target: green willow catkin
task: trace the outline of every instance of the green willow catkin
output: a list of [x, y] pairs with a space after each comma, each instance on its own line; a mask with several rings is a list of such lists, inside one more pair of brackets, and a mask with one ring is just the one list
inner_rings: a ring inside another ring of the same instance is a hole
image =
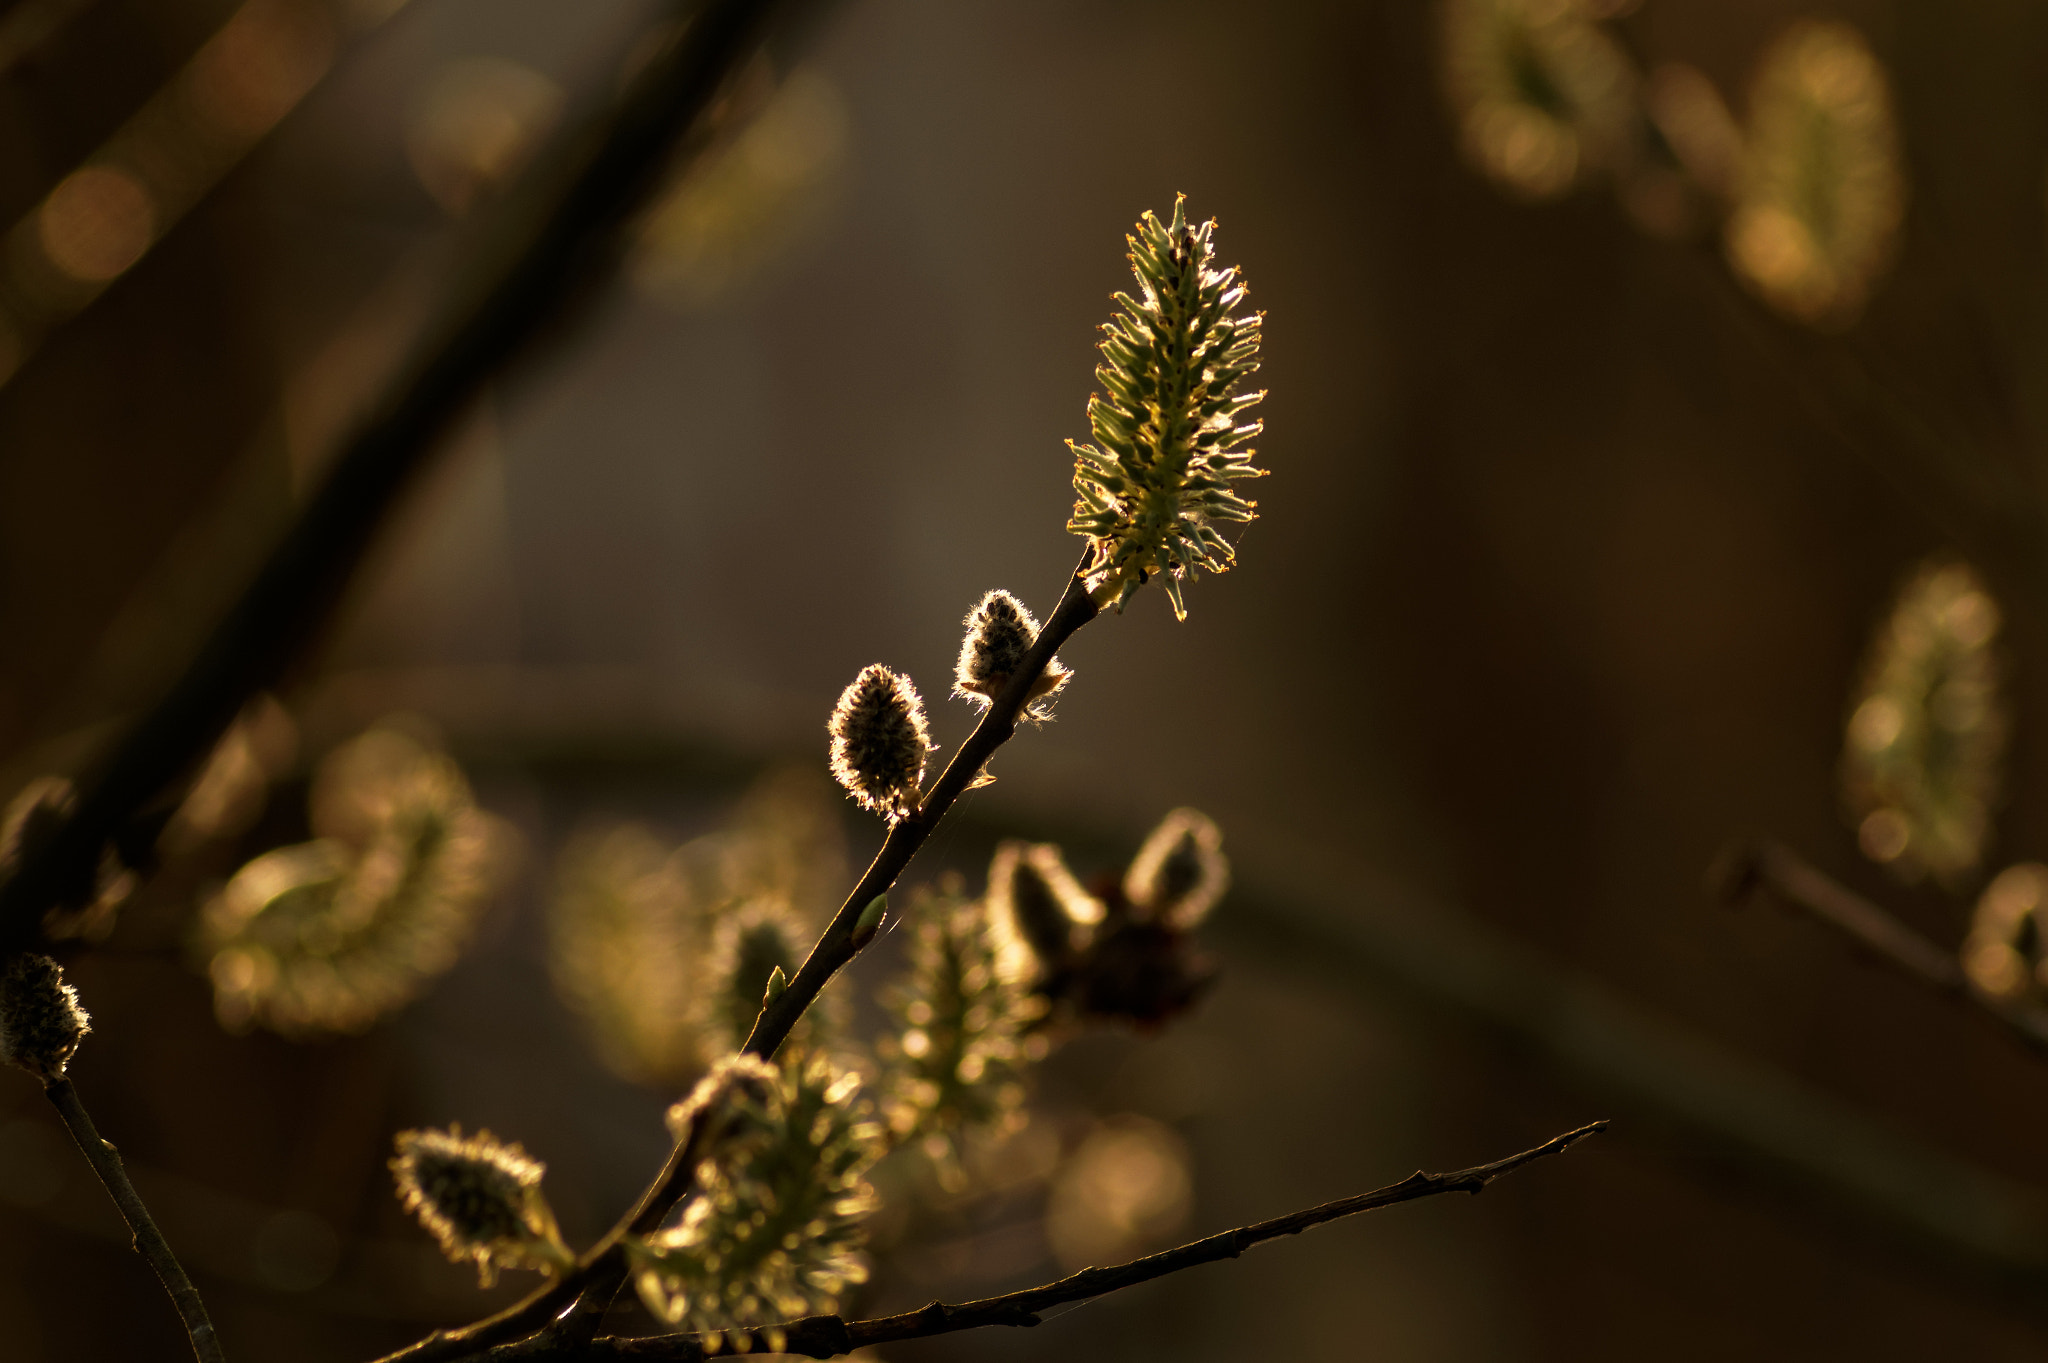
[[937, 890], [925, 892], [908, 917], [916, 923], [906, 974], [884, 999], [896, 1031], [884, 1039], [884, 1112], [895, 1142], [919, 1141], [946, 1185], [961, 1186], [960, 1139], [977, 1128], [1000, 1133], [1013, 1128], [1021, 1115], [1024, 1069], [1044, 1054], [1046, 1040], [1032, 1028], [1045, 1014], [1045, 1000], [1033, 994], [1008, 960], [990, 922], [986, 901], [966, 899], [955, 876]]
[[[861, 1250], [875, 1197], [864, 1175], [883, 1150], [882, 1132], [860, 1092], [858, 1076], [821, 1055], [788, 1052], [777, 1066], [739, 1055], [726, 1062], [668, 1115], [671, 1131], [684, 1141], [698, 1122], [712, 1124], [699, 1138], [698, 1190], [678, 1226], [627, 1243], [637, 1289], [646, 1308], [665, 1323], [711, 1335], [836, 1310], [842, 1292], [868, 1277]], [[717, 1352], [723, 1339], [711, 1338], [707, 1350]]]
[[1221, 574], [1231, 566], [1236, 552], [1215, 528], [1215, 522], [1249, 522], [1256, 506], [1233, 491], [1234, 481], [1262, 476], [1246, 443], [1263, 429], [1262, 421], [1240, 419], [1265, 393], [1239, 391], [1239, 385], [1257, 370], [1262, 318], [1258, 313], [1235, 313], [1247, 293], [1236, 266], [1219, 270], [1213, 263], [1214, 220], [1191, 226], [1178, 197], [1168, 223], [1146, 211], [1127, 241], [1138, 294], [1116, 294], [1119, 312], [1105, 327], [1096, 377], [1105, 390], [1087, 405], [1093, 444], [1068, 443], [1076, 459], [1073, 481], [1078, 500], [1068, 530], [1087, 537], [1093, 554], [1086, 572], [1097, 601], [1122, 607], [1144, 582], [1159, 576], [1178, 619], [1186, 618], [1181, 587], [1198, 569]]
[[554, 1271], [574, 1260], [562, 1241], [554, 1216], [539, 1188], [546, 1166], [528, 1156], [519, 1145], [499, 1142], [486, 1130], [465, 1137], [459, 1127], [403, 1131], [394, 1139], [398, 1154], [390, 1163], [403, 1205], [416, 1214], [452, 1262], [475, 1261], [482, 1287], [492, 1286], [501, 1267], [526, 1267]]
[[419, 995], [458, 960], [476, 928], [509, 850], [509, 833], [476, 805], [469, 784], [452, 758], [401, 730], [379, 726], [335, 749], [319, 765], [309, 800], [313, 841], [272, 849], [244, 865], [201, 911], [196, 942], [213, 982], [217, 1018], [233, 1032], [259, 1025], [292, 1037], [358, 1032]]

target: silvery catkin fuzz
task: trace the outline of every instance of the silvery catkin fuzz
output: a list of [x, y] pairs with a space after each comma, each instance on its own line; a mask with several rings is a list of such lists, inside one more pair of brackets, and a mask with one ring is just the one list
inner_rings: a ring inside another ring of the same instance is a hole
[[893, 820], [915, 812], [926, 762], [931, 750], [922, 700], [908, 678], [878, 663], [865, 668], [840, 696], [829, 721], [831, 769], [835, 777], [861, 807]]
[[90, 1028], [89, 1017], [79, 1004], [76, 992], [64, 979], [62, 968], [51, 958], [34, 953], [20, 953], [6, 962], [4, 974], [0, 974], [0, 1058], [39, 1077], [47, 1085], [63, 1080], [67, 1063]]
[[[986, 593], [968, 613], [953, 694], [986, 710], [1000, 695], [1022, 665], [1040, 630], [1039, 622], [1017, 597], [1006, 591], [996, 588]], [[1026, 718], [1045, 719], [1050, 701], [1069, 681], [1072, 672], [1056, 658], [1049, 659], [1026, 695]]]

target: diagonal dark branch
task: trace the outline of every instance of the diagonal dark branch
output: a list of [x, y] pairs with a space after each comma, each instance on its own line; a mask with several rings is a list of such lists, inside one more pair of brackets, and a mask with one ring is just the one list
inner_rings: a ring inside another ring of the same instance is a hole
[[[980, 774], [992, 756], [1014, 734], [1032, 687], [1060, 646], [1100, 611], [1078, 569], [1012, 678], [912, 814], [895, 822], [881, 849], [782, 994], [762, 1010], [743, 1049], [751, 1055], [771, 1057], [830, 979], [873, 938], [856, 933], [863, 909], [890, 888], [956, 800]], [[578, 1349], [588, 1342], [626, 1277], [625, 1244], [629, 1238], [650, 1234], [690, 1191], [701, 1156], [694, 1126], [626, 1216], [564, 1275], [503, 1312], [461, 1329], [439, 1332], [384, 1359], [379, 1363], [436, 1363], [477, 1355], [498, 1345], [539, 1335], [538, 1344], [555, 1349]]]
[[198, 1293], [128, 1177], [117, 1148], [100, 1137], [69, 1079], [60, 1079], [45, 1086], [46, 1094], [117, 1206], [133, 1237], [133, 1244], [159, 1278], [181, 1318], [199, 1363], [225, 1363], [216, 1331]]
[[705, 127], [732, 73], [754, 52], [782, 4], [775, 0], [676, 0], [677, 34], [643, 67], [618, 105], [600, 123], [567, 133], [459, 256], [469, 267], [451, 283], [447, 306], [376, 408], [360, 426], [260, 571], [175, 684], [83, 782], [75, 808], [0, 889], [0, 950], [33, 944], [47, 909], [88, 900], [104, 846], [133, 837], [137, 816], [194, 769], [249, 697], [275, 680], [325, 623], [385, 514], [483, 387], [602, 278], [615, 258], [616, 231], [656, 184], [679, 138]]
[[2048, 1010], [2009, 1002], [1978, 987], [1965, 973], [1957, 956], [1937, 945], [1887, 911], [1830, 878], [1783, 845], [1759, 839], [1733, 847], [1718, 861], [1714, 874], [1718, 893], [1729, 902], [1741, 902], [1760, 891], [1842, 933], [1869, 953], [1936, 992], [1965, 1002], [2011, 1037], [2039, 1055], [2048, 1055]]
[[[820, 1316], [745, 1332], [742, 1339], [723, 1338], [722, 1352], [782, 1352], [823, 1359], [864, 1347], [991, 1326], [1037, 1326], [1052, 1307], [1088, 1300], [1204, 1264], [1233, 1259], [1257, 1245], [1348, 1216], [1447, 1193], [1479, 1193], [1498, 1178], [1569, 1147], [1608, 1126], [1604, 1119], [1561, 1135], [1537, 1147], [1492, 1163], [1442, 1175], [1418, 1172], [1396, 1184], [1224, 1232], [1147, 1257], [1106, 1268], [1089, 1268], [1061, 1280], [992, 1298], [961, 1304], [933, 1303], [916, 1311], [870, 1320], [847, 1321], [837, 1316]], [[600, 1338], [583, 1347], [555, 1348], [542, 1339], [492, 1352], [492, 1362], [567, 1363], [573, 1359], [661, 1360], [665, 1363], [698, 1363], [707, 1357], [703, 1339], [688, 1334], [635, 1338]]]
[[854, 957], [866, 942], [855, 940], [855, 929], [864, 907], [889, 890], [957, 798], [980, 776], [989, 759], [1013, 734], [1031, 692], [1051, 658], [1072, 634], [1097, 616], [1100, 608], [1091, 596], [1079, 566], [1013, 677], [923, 799], [919, 810], [893, 824], [885, 843], [786, 989], [761, 1011], [743, 1049], [750, 1054], [770, 1058], [831, 977]]

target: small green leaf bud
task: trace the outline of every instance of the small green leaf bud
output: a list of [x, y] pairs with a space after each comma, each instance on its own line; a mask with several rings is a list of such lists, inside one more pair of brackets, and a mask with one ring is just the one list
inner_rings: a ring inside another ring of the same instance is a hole
[[855, 924], [852, 935], [852, 945], [857, 950], [863, 947], [873, 938], [886, 917], [888, 905], [886, 893], [877, 896], [864, 907]]
[[776, 964], [772, 969], [764, 989], [762, 1002], [764, 1008], [772, 1003], [786, 991], [788, 980], [781, 966]]
[[[1038, 635], [1040, 624], [1017, 597], [997, 588], [986, 593], [969, 612], [965, 622], [966, 631], [956, 669], [954, 695], [987, 709], [1011, 681]], [[1049, 660], [1027, 694], [1026, 717], [1043, 720], [1049, 713], [1049, 701], [1067, 684], [1072, 672], [1055, 657]]]
[[931, 748], [922, 701], [909, 679], [878, 663], [865, 668], [843, 692], [828, 723], [832, 773], [861, 807], [894, 820], [916, 811], [925, 764]]
[[66, 1065], [90, 1027], [89, 1018], [79, 1004], [76, 992], [64, 979], [62, 968], [48, 956], [24, 952], [10, 959], [0, 977], [0, 1058], [42, 1079], [46, 1086], [64, 1079]]
[[552, 1272], [573, 1262], [539, 1186], [546, 1165], [530, 1158], [518, 1144], [501, 1143], [484, 1130], [466, 1138], [458, 1125], [444, 1130], [408, 1130], [394, 1138], [399, 1155], [390, 1162], [402, 1202], [436, 1238], [451, 1262], [475, 1261], [483, 1288], [494, 1285], [500, 1267], [530, 1267]]

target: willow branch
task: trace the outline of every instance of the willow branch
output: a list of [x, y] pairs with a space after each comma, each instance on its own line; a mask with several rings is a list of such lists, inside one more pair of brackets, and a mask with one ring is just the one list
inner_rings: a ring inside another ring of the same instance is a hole
[[0, 889], [0, 950], [31, 946], [49, 907], [88, 901], [104, 846], [137, 838], [138, 814], [194, 770], [250, 696], [274, 682], [325, 624], [386, 513], [487, 382], [605, 276], [614, 262], [617, 231], [655, 187], [680, 136], [707, 123], [730, 76], [759, 45], [778, 0], [677, 1], [678, 35], [645, 64], [624, 96], [600, 123], [570, 130], [539, 159], [535, 171], [457, 256], [467, 267], [451, 283], [447, 305], [380, 402], [361, 424], [256, 576], [172, 687], [84, 780], [72, 811]]
[[1091, 597], [1079, 567], [1012, 678], [913, 813], [896, 821], [878, 854], [826, 929], [786, 990], [762, 1010], [743, 1048], [747, 1054], [770, 1058], [830, 979], [858, 954], [865, 942], [855, 940], [855, 927], [864, 908], [890, 888], [956, 800], [979, 777], [992, 755], [1012, 736], [1032, 690], [1055, 653], [1072, 634], [1097, 616], [1100, 608]]
[[1725, 853], [1715, 872], [1719, 894], [1729, 902], [1739, 902], [1760, 892], [1844, 934], [1867, 953], [1937, 993], [1962, 1001], [2036, 1054], [2048, 1055], [2048, 1010], [2011, 1003], [1978, 987], [1963, 970], [1958, 958], [1882, 908], [1831, 879], [1789, 849], [1775, 842], [1763, 840], [1739, 845]]
[[[857, 939], [856, 927], [863, 908], [890, 889], [958, 797], [975, 781], [995, 752], [1013, 735], [1032, 688], [1060, 646], [1100, 612], [1078, 568], [1010, 681], [913, 812], [895, 821], [882, 847], [782, 994], [763, 1008], [743, 1048], [747, 1054], [770, 1058], [832, 977], [873, 938]], [[478, 1354], [497, 1345], [538, 1335], [548, 1348], [574, 1349], [587, 1343], [626, 1278], [626, 1242], [657, 1230], [670, 1210], [689, 1193], [701, 1158], [698, 1129], [694, 1124], [632, 1209], [564, 1275], [505, 1311], [462, 1329], [438, 1332], [378, 1363], [437, 1363]]]
[[129, 1178], [116, 1147], [100, 1137], [69, 1079], [60, 1079], [45, 1086], [45, 1093], [117, 1206], [133, 1237], [133, 1246], [158, 1276], [181, 1318], [199, 1363], [225, 1363], [217, 1335], [201, 1299]]
[[[863, 1347], [993, 1326], [1037, 1326], [1050, 1308], [1093, 1299], [1201, 1265], [1236, 1258], [1257, 1245], [1353, 1215], [1447, 1193], [1480, 1193], [1496, 1179], [1567, 1148], [1608, 1126], [1604, 1119], [1561, 1135], [1539, 1146], [1492, 1163], [1445, 1174], [1416, 1173], [1398, 1183], [1218, 1234], [1173, 1249], [1110, 1267], [1091, 1267], [1057, 1281], [987, 1299], [960, 1304], [933, 1303], [914, 1312], [851, 1322], [837, 1316], [815, 1316], [777, 1326], [751, 1330], [737, 1347], [727, 1331], [723, 1352], [781, 1352], [825, 1360]], [[601, 1338], [580, 1349], [551, 1349], [541, 1342], [494, 1352], [492, 1360], [559, 1363], [575, 1360], [662, 1360], [666, 1363], [699, 1363], [708, 1356], [699, 1335], [680, 1334], [637, 1338]]]

